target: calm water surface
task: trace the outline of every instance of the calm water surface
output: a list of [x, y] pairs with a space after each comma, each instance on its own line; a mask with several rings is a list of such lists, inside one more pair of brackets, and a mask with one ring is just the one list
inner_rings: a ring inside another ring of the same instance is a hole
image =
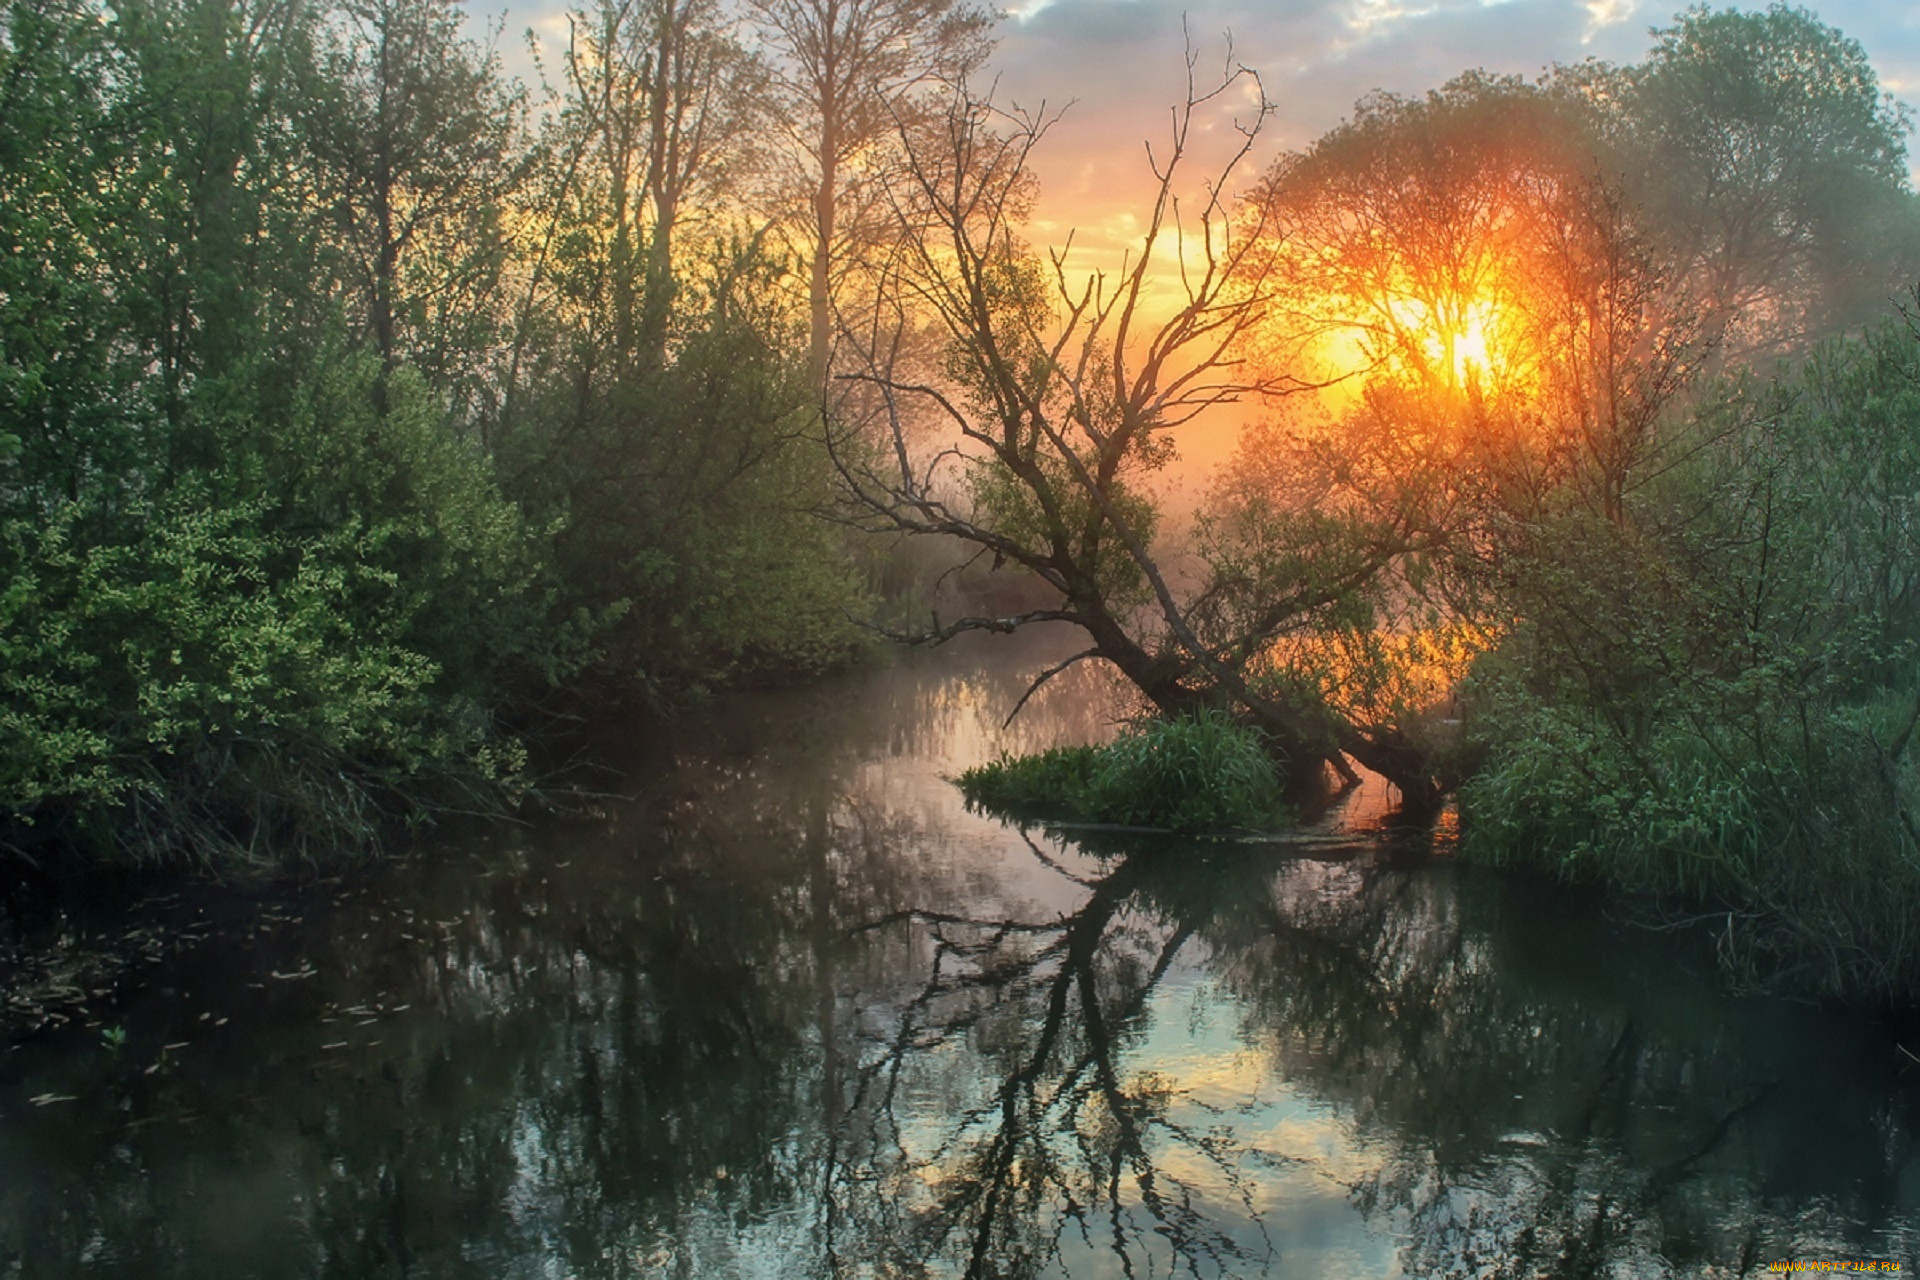
[[1009, 642], [916, 658], [810, 690], [738, 699], [634, 752], [599, 813], [292, 889], [208, 892], [9, 925], [0, 1085], [0, 1277], [1630, 1276], [1759, 1274], [1779, 1258], [1920, 1262], [1920, 1070], [1885, 1027], [1828, 1011], [1717, 992], [1707, 937], [1647, 933], [1562, 893], [1466, 871], [1379, 823], [1380, 796], [1364, 792], [1297, 840], [1249, 845], [1021, 831], [965, 811], [945, 776], [998, 752], [1103, 736], [1116, 701], [1092, 674], [1058, 681], [1008, 730], [999, 724], [1047, 654]]

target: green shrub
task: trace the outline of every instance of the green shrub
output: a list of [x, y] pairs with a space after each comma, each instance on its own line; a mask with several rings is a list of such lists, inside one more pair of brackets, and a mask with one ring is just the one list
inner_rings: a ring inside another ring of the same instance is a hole
[[749, 245], [714, 250], [715, 260], [679, 283], [672, 358], [657, 366], [632, 361], [618, 348], [562, 359], [520, 399], [495, 448], [506, 491], [534, 523], [550, 529], [562, 612], [600, 620], [585, 678], [598, 690], [670, 701], [692, 689], [818, 671], [848, 659], [865, 638], [850, 618], [862, 599], [842, 528], [820, 515], [834, 481], [814, 387], [807, 381], [801, 336], [783, 310], [780, 266]]
[[[1913, 706], [1912, 694], [1847, 709], [1776, 705], [1771, 718], [1785, 744], [1700, 718], [1663, 718], [1642, 742], [1630, 747], [1602, 717], [1586, 709], [1524, 698], [1508, 690], [1498, 718], [1501, 734], [1482, 771], [1462, 789], [1463, 855], [1480, 863], [1532, 870], [1639, 894], [1677, 914], [1708, 917], [1719, 935], [1721, 959], [1738, 980], [1829, 997], [1907, 1003], [1920, 985], [1920, 846], [1908, 816], [1920, 808], [1920, 781], [1912, 761], [1887, 753]], [[1483, 709], [1478, 731], [1491, 732], [1495, 719]]]
[[277, 860], [373, 847], [390, 821], [446, 806], [485, 807], [520, 768], [520, 748], [494, 734], [484, 706], [443, 679], [437, 661], [407, 644], [413, 592], [379, 562], [384, 536], [353, 523], [300, 539], [264, 527], [262, 502], [212, 508], [184, 490], [142, 516], [140, 533], [128, 541], [82, 545], [69, 536], [79, 509], [62, 508], [44, 528], [8, 521], [0, 547], [12, 579], [0, 602], [0, 807], [13, 829], [0, 837], [19, 848], [49, 839], [114, 857], [216, 862]]

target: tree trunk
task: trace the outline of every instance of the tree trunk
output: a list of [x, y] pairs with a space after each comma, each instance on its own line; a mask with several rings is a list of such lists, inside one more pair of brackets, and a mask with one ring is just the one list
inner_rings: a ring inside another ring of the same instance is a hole
[[837, 121], [829, 118], [823, 130], [820, 157], [820, 179], [814, 195], [814, 215], [816, 236], [809, 283], [809, 371], [815, 385], [824, 392], [830, 370], [832, 312], [831, 307], [831, 276], [833, 243], [836, 227], [836, 206], [838, 130]]

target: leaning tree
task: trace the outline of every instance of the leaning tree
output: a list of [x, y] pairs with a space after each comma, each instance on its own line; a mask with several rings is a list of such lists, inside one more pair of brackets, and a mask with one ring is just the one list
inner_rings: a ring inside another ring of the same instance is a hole
[[[1079, 627], [1087, 647], [1037, 677], [1030, 691], [1079, 660], [1108, 661], [1165, 714], [1228, 705], [1269, 734], [1299, 779], [1322, 776], [1324, 764], [1352, 779], [1343, 751], [1389, 778], [1415, 806], [1439, 795], [1423, 755], [1386, 735], [1362, 733], [1314, 696], [1260, 680], [1262, 662], [1282, 638], [1312, 630], [1374, 587], [1390, 567], [1431, 538], [1418, 503], [1370, 511], [1363, 520], [1300, 510], [1258, 524], [1257, 536], [1174, 573], [1155, 553], [1159, 514], [1149, 479], [1175, 456], [1183, 428], [1224, 407], [1304, 389], [1306, 380], [1255, 366], [1240, 354], [1276, 295], [1278, 265], [1260, 225], [1246, 225], [1226, 194], [1230, 178], [1252, 153], [1272, 109], [1257, 74], [1231, 58], [1216, 79], [1203, 84], [1188, 54], [1188, 89], [1163, 146], [1146, 148], [1154, 182], [1140, 240], [1116, 271], [1079, 272], [1067, 248], [1037, 254], [1017, 233], [1031, 194], [1030, 158], [1058, 115], [1002, 108], [959, 84], [949, 88], [943, 129], [911, 131], [908, 163], [887, 185], [891, 208], [906, 230], [872, 271], [880, 292], [860, 331], [842, 339], [859, 350], [832, 445], [859, 524], [876, 531], [955, 538], [995, 564], [1019, 566], [1050, 588], [1051, 602], [1015, 616], [964, 615], [897, 638], [937, 643], [969, 631], [1007, 632], [1045, 620]], [[1187, 179], [1201, 135], [1224, 117], [1234, 130], [1232, 152], [1198, 184]], [[929, 327], [939, 355], [926, 356]]]

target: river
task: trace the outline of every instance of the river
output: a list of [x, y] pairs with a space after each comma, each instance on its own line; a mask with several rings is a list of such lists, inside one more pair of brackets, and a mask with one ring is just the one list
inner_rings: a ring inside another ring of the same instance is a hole
[[205, 886], [8, 922], [6, 1041], [0, 1056], [0, 1277], [617, 1277], [1040, 1276], [1541, 1277], [1759, 1274], [1780, 1259], [1920, 1263], [1920, 1069], [1892, 1030], [1862, 1016], [1721, 990], [1708, 926], [1654, 933], [1579, 893], [1460, 867], [1440, 836], [1396, 831], [1371, 788], [1286, 839], [1247, 843], [1015, 828], [966, 810], [947, 776], [995, 754], [1110, 734], [1118, 698], [1094, 670], [1075, 668], [1001, 726], [1051, 639], [952, 646], [798, 690], [742, 695], [611, 749], [622, 771], [592, 775], [583, 815], [430, 845], [407, 857], [286, 886]]

